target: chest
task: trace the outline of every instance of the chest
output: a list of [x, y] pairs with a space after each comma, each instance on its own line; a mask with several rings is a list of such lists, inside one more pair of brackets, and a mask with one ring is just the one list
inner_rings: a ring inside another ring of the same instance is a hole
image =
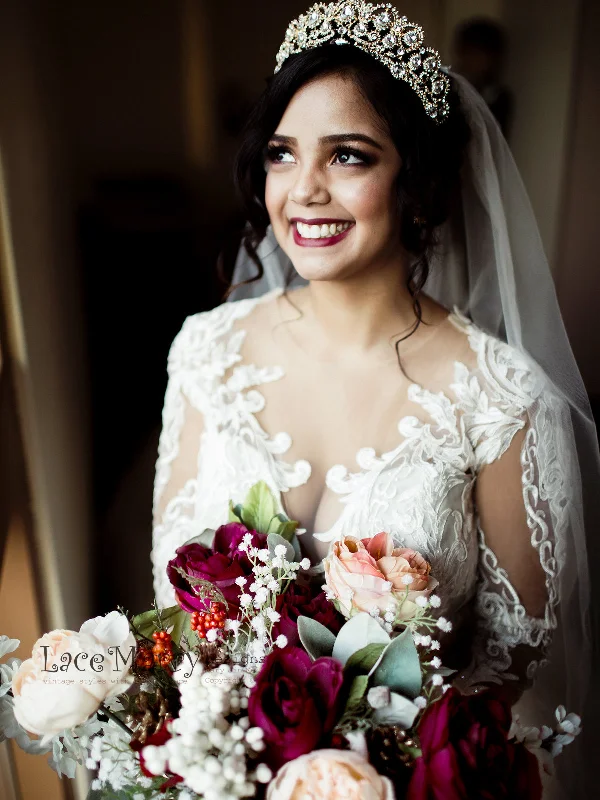
[[448, 398], [403, 381], [348, 382], [346, 375], [334, 375], [307, 386], [292, 374], [284, 377], [279, 372], [255, 374], [249, 366], [240, 366], [219, 388], [207, 413], [199, 477], [199, 497], [217, 499], [222, 509], [231, 498], [240, 503], [251, 484], [265, 479], [279, 499], [281, 509], [307, 531], [302, 538], [303, 549], [313, 561], [322, 558], [333, 539], [345, 534], [368, 536], [386, 529], [406, 545], [428, 553], [434, 541], [440, 554], [455, 537], [455, 531], [469, 515], [472, 450], [458, 423], [458, 411]]

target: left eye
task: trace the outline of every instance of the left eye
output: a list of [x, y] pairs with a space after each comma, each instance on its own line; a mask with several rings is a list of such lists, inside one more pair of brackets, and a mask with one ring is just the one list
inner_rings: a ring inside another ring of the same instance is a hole
[[336, 153], [335, 160], [339, 163], [345, 165], [363, 164], [365, 161], [362, 155], [347, 150], [343, 150]]

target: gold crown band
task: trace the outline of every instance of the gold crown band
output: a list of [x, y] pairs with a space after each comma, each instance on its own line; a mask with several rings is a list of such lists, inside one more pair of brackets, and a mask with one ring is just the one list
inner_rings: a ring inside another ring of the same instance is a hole
[[441, 122], [448, 116], [449, 108], [447, 97], [450, 86], [450, 79], [442, 70], [439, 53], [431, 48], [423, 47], [423, 29], [417, 24], [409, 22], [405, 16], [400, 16], [394, 7], [388, 3], [376, 5], [358, 0], [348, 0], [344, 2], [316, 3], [305, 13], [290, 23], [284, 40], [277, 55], [276, 74], [289, 56], [327, 43], [353, 45], [373, 56], [388, 68], [394, 77], [406, 81], [419, 97], [427, 114], [437, 122]]

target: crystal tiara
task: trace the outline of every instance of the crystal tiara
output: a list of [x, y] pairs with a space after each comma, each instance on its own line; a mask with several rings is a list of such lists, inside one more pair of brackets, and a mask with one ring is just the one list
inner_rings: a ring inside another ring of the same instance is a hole
[[345, 0], [345, 2], [317, 3], [289, 24], [284, 41], [277, 54], [275, 73], [279, 71], [286, 59], [291, 55], [328, 43], [353, 45], [372, 55], [389, 69], [394, 77], [406, 81], [419, 97], [427, 114], [438, 123], [444, 121], [450, 111], [447, 97], [450, 85], [449, 77], [442, 71], [439, 53], [431, 48], [423, 47], [423, 30], [418, 24], [410, 22], [389, 3], [377, 5], [359, 0]]

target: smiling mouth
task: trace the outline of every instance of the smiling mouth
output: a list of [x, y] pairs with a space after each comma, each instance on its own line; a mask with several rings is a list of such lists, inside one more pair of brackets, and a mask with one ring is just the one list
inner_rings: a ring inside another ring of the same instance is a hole
[[354, 226], [354, 222], [346, 221], [324, 220], [316, 220], [312, 222], [297, 220], [291, 220], [294, 240], [299, 246], [324, 246], [336, 244], [343, 239]]

